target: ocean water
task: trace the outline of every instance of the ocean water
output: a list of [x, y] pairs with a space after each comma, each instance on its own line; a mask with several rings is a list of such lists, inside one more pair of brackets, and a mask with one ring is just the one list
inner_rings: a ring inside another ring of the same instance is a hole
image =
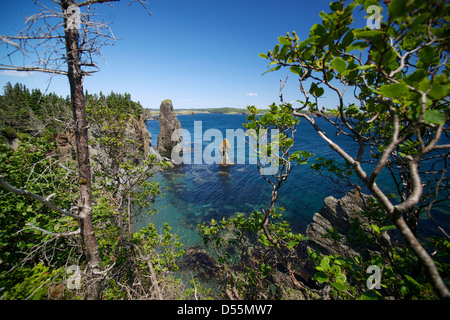
[[[237, 140], [234, 144], [235, 152], [234, 163], [245, 151], [245, 163], [226, 167], [215, 164], [194, 164], [193, 154], [191, 164], [181, 164], [155, 175], [152, 179], [160, 183], [164, 194], [163, 198], [157, 200], [154, 206], [161, 211], [156, 215], [141, 218], [134, 228], [138, 229], [151, 222], [160, 229], [166, 221], [172, 228], [172, 232], [180, 236], [182, 242], [187, 246], [194, 245], [201, 241], [197, 230], [198, 224], [229, 217], [239, 212], [246, 213], [267, 208], [271, 198], [271, 185], [262, 178], [255, 164], [250, 164], [248, 158], [251, 151], [247, 148], [237, 150]], [[333, 183], [331, 179], [314, 173], [307, 165], [299, 165], [294, 168], [285, 184], [280, 188], [277, 205], [285, 208], [284, 216], [295, 232], [304, 233], [307, 225], [312, 221], [312, 217], [323, 205], [323, 200], [328, 196], [342, 197], [351, 188]], [[198, 147], [199, 140], [195, 140], [194, 133], [199, 134], [198, 126], [201, 121], [202, 134], [210, 128], [220, 130], [225, 138], [227, 129], [244, 129], [242, 124], [246, 122], [246, 115], [197, 114], [177, 116], [183, 128], [190, 132], [193, 144], [189, 144], [189, 139], [184, 139], [185, 147]], [[339, 159], [335, 152], [320, 138], [310, 124], [302, 119], [295, 133], [295, 142], [293, 150], [306, 150], [321, 157]], [[350, 154], [356, 154], [356, 143], [347, 137], [333, 135], [334, 128], [323, 119], [317, 118], [317, 123]], [[147, 121], [147, 127], [152, 136], [152, 144], [156, 146], [159, 124], [158, 120]], [[379, 184], [387, 191], [393, 191], [387, 176], [380, 176]], [[201, 141], [203, 151], [212, 141]], [[443, 213], [446, 217], [448, 223], [448, 215]]]

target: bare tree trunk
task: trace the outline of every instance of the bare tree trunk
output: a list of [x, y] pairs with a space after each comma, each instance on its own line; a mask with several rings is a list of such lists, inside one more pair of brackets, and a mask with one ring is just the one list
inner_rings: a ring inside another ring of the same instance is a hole
[[[88, 266], [86, 271], [87, 287], [85, 298], [89, 300], [96, 300], [101, 298], [101, 284], [102, 277], [99, 273], [101, 270], [101, 260], [97, 241], [92, 222], [91, 193], [91, 174], [88, 143], [88, 126], [85, 107], [85, 100], [83, 86], [83, 74], [81, 69], [79, 39], [79, 33], [77, 28], [69, 26], [67, 16], [65, 14], [65, 36], [68, 70], [68, 78], [70, 84], [72, 107], [75, 124], [75, 133], [77, 156], [79, 175], [79, 199], [80, 233]], [[65, 13], [71, 5], [75, 5], [74, 0], [65, 0], [60, 3]]]

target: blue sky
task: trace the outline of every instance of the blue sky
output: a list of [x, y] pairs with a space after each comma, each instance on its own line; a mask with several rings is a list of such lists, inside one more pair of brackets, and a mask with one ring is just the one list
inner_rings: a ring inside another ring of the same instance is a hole
[[[111, 8], [106, 5], [97, 5], [99, 17], [112, 23], [111, 28], [115, 36], [121, 38], [113, 47], [104, 47], [103, 54], [106, 62], [99, 61], [101, 71], [85, 79], [85, 87], [90, 93], [129, 92], [133, 100], [140, 101], [145, 108], [158, 108], [163, 99], [172, 99], [175, 108], [235, 107], [243, 108], [251, 104], [263, 109], [273, 102], [278, 102], [280, 79], [285, 79], [289, 70], [282, 70], [262, 76], [267, 67], [268, 61], [261, 58], [257, 54], [273, 49], [278, 37], [295, 30], [301, 38], [306, 38], [312, 25], [320, 22], [319, 11], [329, 11], [329, 0], [303, 1], [299, 0], [148, 0], [152, 17], [137, 3], [128, 6], [129, 1], [122, 1]], [[24, 27], [23, 17], [38, 12], [33, 0], [2, 1], [0, 16], [0, 34], [12, 35]], [[20, 82], [31, 88], [39, 88], [65, 96], [69, 94], [68, 79], [63, 76], [54, 76], [49, 84], [49, 76], [45, 74], [17, 74], [10, 72], [0, 72], [0, 86], [2, 87], [9, 81], [13, 83]], [[299, 99], [298, 82], [292, 74], [284, 91], [285, 101], [290, 102]], [[55, 5], [50, 1], [41, 0], [51, 6]], [[0, 49], [0, 55], [4, 55], [4, 49]]]

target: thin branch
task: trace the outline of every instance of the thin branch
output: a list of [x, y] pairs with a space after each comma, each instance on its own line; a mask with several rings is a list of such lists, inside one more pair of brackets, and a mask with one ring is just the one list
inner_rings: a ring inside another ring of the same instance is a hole
[[95, 4], [104, 3], [113, 2], [117, 2], [121, 0], [88, 0], [78, 4], [76, 5], [79, 7]]
[[40, 202], [52, 210], [60, 213], [67, 216], [80, 220], [82, 218], [79, 216], [71, 213], [65, 210], [60, 208], [48, 200], [40, 196], [23, 189], [18, 189], [12, 186], [4, 180], [3, 179], [1, 175], [0, 176], [0, 185], [4, 187], [7, 190], [15, 194], [25, 196], [36, 200]]
[[137, 245], [131, 242], [125, 242], [130, 245], [137, 251], [140, 258], [146, 262], [150, 273], [152, 283], [155, 289], [157, 296], [158, 300], [163, 300], [163, 298], [160, 290], [155, 272], [151, 262], [148, 256], [145, 256]]
[[[80, 234], [80, 229], [73, 231], [69, 232], [57, 233], [51, 232], [36, 226], [31, 223], [27, 223], [25, 224], [31, 228], [26, 228], [29, 229], [34, 229], [46, 234], [56, 237], [62, 237], [75, 235]], [[27, 230], [25, 229], [24, 229], [22, 230]]]
[[33, 72], [41, 72], [54, 74], [67, 75], [67, 71], [65, 71], [57, 69], [52, 69], [37, 67], [28, 67], [8, 66], [0, 66], [0, 70], [14, 71]]
[[147, 3], [146, 1], [138, 0], [132, 0], [134, 1], [130, 2], [128, 6], [129, 6], [135, 2], [138, 2], [147, 12], [151, 17], [152, 13], [149, 10], [146, 5]]
[[404, 139], [399, 139], [399, 135], [400, 127], [398, 114], [391, 107], [391, 113], [393, 125], [393, 130], [392, 139], [390, 143], [383, 152], [381, 157], [377, 165], [370, 175], [368, 182], [370, 184], [374, 184], [375, 180], [381, 171], [386, 165], [388, 162], [389, 157], [394, 150]]

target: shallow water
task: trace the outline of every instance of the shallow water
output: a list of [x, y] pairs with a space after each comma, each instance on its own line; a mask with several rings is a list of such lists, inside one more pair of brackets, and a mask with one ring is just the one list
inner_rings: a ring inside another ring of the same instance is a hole
[[[181, 237], [181, 242], [188, 246], [201, 242], [196, 228], [199, 223], [208, 222], [212, 219], [218, 220], [229, 217], [238, 212], [248, 213], [266, 208], [270, 202], [271, 187], [260, 175], [255, 164], [249, 164], [250, 149], [237, 149], [238, 142], [230, 141], [234, 147], [234, 161], [245, 152], [245, 163], [226, 167], [215, 164], [181, 164], [161, 173], [156, 174], [152, 179], [161, 183], [165, 196], [154, 204], [160, 211], [157, 215], [141, 219], [133, 228], [138, 229], [152, 221], [160, 229], [165, 221], [172, 227], [172, 231]], [[298, 165], [291, 173], [286, 183], [279, 191], [280, 197], [277, 205], [285, 208], [284, 216], [290, 223], [293, 231], [303, 233], [306, 227], [312, 220], [312, 215], [322, 207], [324, 198], [331, 195], [341, 197], [350, 188], [345, 186], [339, 187], [328, 178], [313, 173], [308, 165]], [[220, 130], [225, 138], [227, 129], [245, 129], [241, 126], [247, 120], [244, 115], [199, 114], [177, 116], [183, 128], [191, 133], [190, 139], [184, 139], [185, 147], [198, 148], [200, 143], [203, 151], [211, 144], [211, 140], [201, 142], [198, 132], [200, 121], [202, 135], [208, 129], [212, 128]], [[306, 150], [321, 157], [339, 159], [308, 123], [301, 122], [295, 133], [295, 144], [293, 150]], [[348, 153], [356, 153], [356, 143], [347, 137], [333, 135], [334, 129], [322, 119], [315, 119]], [[147, 122], [147, 127], [152, 136], [152, 144], [156, 145], [159, 123], [156, 119]], [[386, 176], [381, 176], [378, 183], [388, 192], [393, 191]], [[441, 211], [436, 213], [445, 224], [449, 224], [448, 213]], [[192, 163], [194, 163], [194, 157], [188, 153]]]

